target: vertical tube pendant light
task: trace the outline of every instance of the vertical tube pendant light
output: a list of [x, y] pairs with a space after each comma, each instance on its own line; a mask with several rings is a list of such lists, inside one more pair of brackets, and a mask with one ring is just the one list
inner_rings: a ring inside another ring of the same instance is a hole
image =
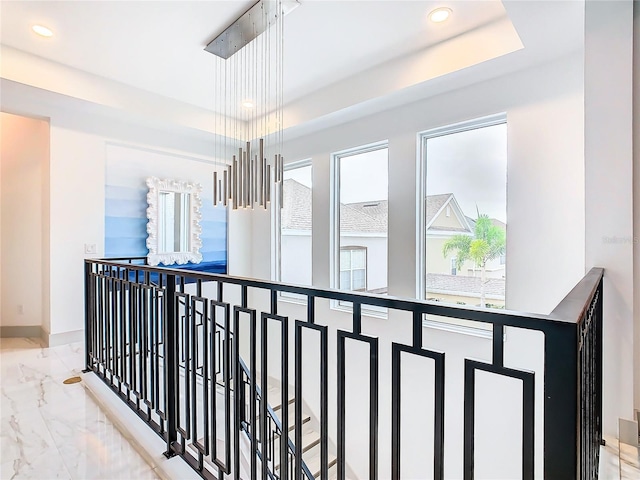
[[282, 197], [284, 160], [282, 156], [283, 138], [283, 58], [284, 16], [300, 4], [295, 0], [260, 0], [208, 44], [205, 50], [217, 56], [215, 86], [216, 133], [224, 138], [223, 144], [216, 148], [216, 170], [213, 175], [213, 204], [231, 205], [233, 209], [261, 207], [267, 209], [269, 202], [282, 206]]

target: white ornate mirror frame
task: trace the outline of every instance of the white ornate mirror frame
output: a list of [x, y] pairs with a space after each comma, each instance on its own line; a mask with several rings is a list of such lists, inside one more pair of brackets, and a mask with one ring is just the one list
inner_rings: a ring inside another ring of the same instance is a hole
[[[201, 239], [200, 210], [201, 204], [200, 193], [202, 189], [201, 184], [167, 179], [160, 179], [156, 177], [149, 177], [146, 182], [149, 189], [147, 196], [147, 215], [148, 219], [147, 230], [148, 235], [146, 243], [149, 251], [148, 256], [148, 264], [154, 266], [160, 264], [168, 265], [177, 264], [181, 265], [189, 262], [198, 263], [203, 259], [200, 250], [202, 244]], [[178, 251], [160, 251], [160, 238], [162, 234], [160, 230], [164, 224], [162, 208], [161, 195], [170, 193], [186, 195], [188, 205], [185, 209], [187, 218], [180, 220], [180, 236], [184, 238], [186, 245]]]

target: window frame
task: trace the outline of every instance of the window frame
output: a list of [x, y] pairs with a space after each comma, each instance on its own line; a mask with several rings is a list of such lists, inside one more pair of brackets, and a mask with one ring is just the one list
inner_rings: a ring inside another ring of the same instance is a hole
[[339, 265], [340, 237], [340, 161], [343, 158], [389, 148], [389, 144], [388, 139], [368, 144], [339, 151], [331, 154], [330, 178], [330, 196], [331, 200], [330, 211], [330, 227], [331, 231], [330, 246], [331, 253], [330, 258], [330, 288], [339, 289], [339, 275], [340, 269]]
[[[281, 271], [282, 253], [281, 249], [282, 243], [282, 209], [280, 203], [280, 196], [276, 194], [276, 199], [272, 206], [272, 244], [273, 246], [271, 258], [271, 281], [282, 282], [281, 275]], [[300, 168], [311, 167], [311, 175], [313, 179], [313, 163], [312, 158], [305, 159], [287, 163], [283, 167], [285, 172]], [[297, 303], [306, 303], [306, 300], [300, 296], [283, 292], [279, 292], [279, 296], [283, 299]], [[311, 267], [311, 275], [313, 279], [313, 185], [312, 188], [312, 214], [311, 237], [312, 250]]]
[[[389, 150], [389, 140], [386, 139], [338, 151], [331, 154], [330, 173], [330, 288], [338, 290], [340, 283], [339, 275], [340, 275], [340, 196], [340, 160], [343, 158], [379, 150], [384, 149]], [[368, 307], [364, 306], [362, 310], [365, 315], [380, 318], [387, 318], [387, 310], [374, 307]], [[332, 300], [330, 304], [330, 308], [348, 312], [352, 312], [352, 305], [344, 302], [340, 302]], [[387, 176], [389, 171], [389, 156], [387, 156]], [[387, 273], [387, 284], [388, 282], [388, 271]]]
[[[417, 144], [416, 169], [417, 176], [416, 217], [416, 298], [420, 300], [426, 300], [426, 285], [427, 271], [426, 260], [427, 256], [426, 247], [426, 204], [424, 200], [428, 192], [426, 188], [427, 172], [427, 162], [426, 153], [428, 140], [447, 135], [503, 124], [508, 124], [507, 113], [503, 112], [471, 119], [461, 122], [449, 124], [422, 131], [417, 134]], [[479, 328], [448, 323], [444, 320], [433, 320], [424, 318], [423, 325], [427, 327], [486, 338], [492, 338], [492, 331]]]

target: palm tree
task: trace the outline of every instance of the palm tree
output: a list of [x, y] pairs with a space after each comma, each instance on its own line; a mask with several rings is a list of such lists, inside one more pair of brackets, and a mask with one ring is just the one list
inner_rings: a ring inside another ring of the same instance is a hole
[[481, 288], [480, 295], [481, 307], [485, 307], [486, 263], [505, 254], [506, 248], [506, 238], [504, 230], [493, 224], [487, 214], [479, 214], [476, 222], [473, 236], [463, 235], [456, 235], [446, 241], [443, 247], [443, 254], [446, 258], [449, 253], [453, 252], [457, 253], [456, 261], [458, 269], [461, 269], [465, 261], [472, 260], [481, 270]]

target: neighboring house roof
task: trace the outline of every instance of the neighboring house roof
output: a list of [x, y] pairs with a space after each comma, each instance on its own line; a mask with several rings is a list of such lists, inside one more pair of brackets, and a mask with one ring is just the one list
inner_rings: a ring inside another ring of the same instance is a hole
[[286, 179], [284, 183], [283, 205], [281, 221], [281, 225], [283, 229], [292, 230], [311, 230], [312, 220], [312, 194], [310, 188], [292, 179]]
[[[341, 231], [347, 233], [359, 232], [366, 233], [386, 233], [388, 229], [388, 200], [375, 201], [340, 204], [340, 211]], [[452, 193], [432, 195], [426, 197], [426, 224], [429, 230], [436, 231], [472, 232], [475, 221], [464, 215]], [[310, 188], [293, 179], [286, 179], [284, 183], [283, 206], [281, 224], [283, 229], [300, 231], [311, 230], [312, 220], [312, 196]], [[435, 219], [448, 203], [449, 203], [462, 224], [460, 227], [441, 227], [432, 225]]]
[[[366, 202], [340, 205], [341, 232], [383, 233], [387, 231], [388, 200], [376, 202]], [[297, 230], [302, 231], [311, 230], [312, 220], [312, 197], [310, 188], [292, 179], [286, 179], [284, 183], [283, 208], [281, 222], [282, 228], [286, 230]]]
[[501, 228], [504, 230], [506, 230], [506, 223], [494, 218], [491, 218], [491, 221], [493, 225]]
[[426, 209], [426, 224], [428, 225], [433, 221], [436, 216], [450, 199], [454, 195], [450, 193], [445, 194], [433, 195], [427, 196]]
[[466, 220], [469, 225], [469, 226], [471, 229], [471, 231], [475, 231], [476, 220], [471, 218], [472, 217], [465, 216]]
[[[427, 231], [439, 231], [469, 233], [470, 235], [473, 231], [469, 225], [465, 216], [452, 193], [432, 195], [426, 197], [426, 225]], [[455, 218], [459, 221], [458, 226], [446, 225], [435, 225], [436, 220], [441, 217], [441, 212], [443, 212], [446, 206], [453, 210]]]
[[[457, 293], [480, 297], [481, 278], [468, 276], [427, 273], [426, 288], [427, 292], [455, 294]], [[505, 280], [497, 278], [490, 278], [485, 280], [485, 294], [490, 298], [497, 298], [504, 299], [505, 295]]]
[[340, 209], [340, 231], [345, 232], [386, 233], [388, 228], [388, 200], [381, 200], [379, 201], [364, 202], [345, 204], [341, 204]]

